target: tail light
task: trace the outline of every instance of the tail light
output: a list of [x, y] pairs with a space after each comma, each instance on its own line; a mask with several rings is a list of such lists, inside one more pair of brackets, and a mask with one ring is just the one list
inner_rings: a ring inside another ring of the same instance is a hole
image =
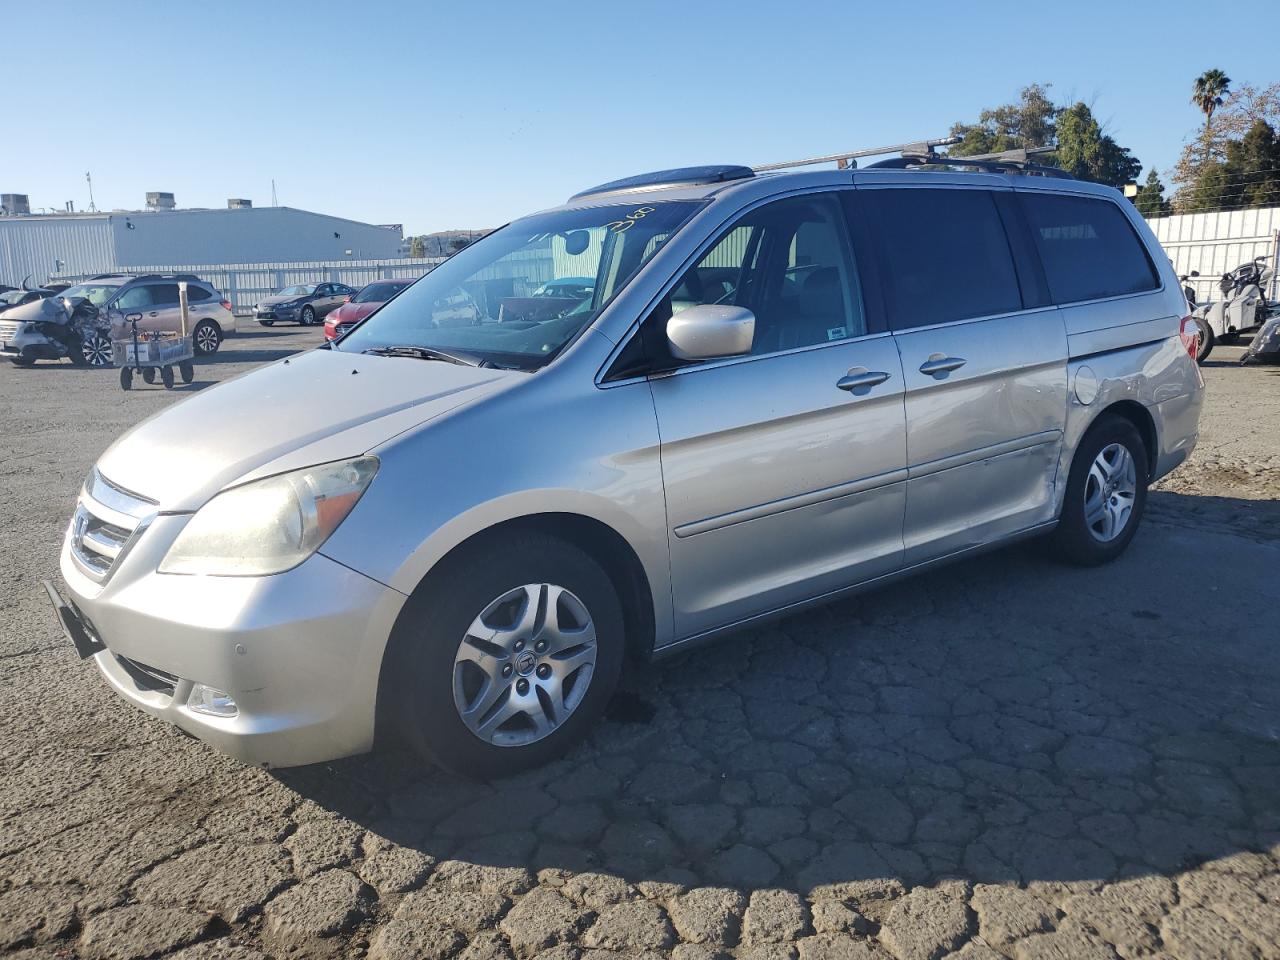
[[1181, 319], [1180, 336], [1184, 347], [1192, 359], [1196, 359], [1199, 351], [1201, 334], [1200, 327], [1192, 316], [1187, 316]]
[[221, 306], [228, 311], [233, 311], [232, 303], [227, 299], [223, 299], [219, 302]]

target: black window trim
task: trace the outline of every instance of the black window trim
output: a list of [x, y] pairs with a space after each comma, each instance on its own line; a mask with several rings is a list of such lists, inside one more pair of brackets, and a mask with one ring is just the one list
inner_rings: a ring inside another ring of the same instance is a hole
[[[1166, 280], [1141, 233], [1135, 226], [1123, 204], [1111, 197], [1078, 191], [1055, 189], [1036, 189], [1014, 188], [1013, 193], [1018, 196], [1018, 207], [1022, 209], [1022, 197], [1041, 194], [1098, 201], [1110, 204], [1118, 209], [1142, 250], [1157, 280], [1157, 286], [1150, 289], [1083, 300], [1054, 301], [1050, 295], [1050, 304], [1061, 309], [1130, 299], [1138, 297], [1150, 297], [1165, 293], [1168, 288]], [[1037, 261], [1042, 261], [1028, 221], [1027, 224], [1027, 237]], [[1024, 210], [1022, 216], [1026, 221], [1026, 215]], [[1046, 277], [1046, 291], [1048, 286]]]
[[[656, 377], [683, 375], [698, 371], [751, 362], [890, 336], [892, 331], [883, 328], [877, 329], [877, 322], [884, 318], [871, 314], [868, 298], [866, 274], [870, 272], [860, 267], [846, 200], [842, 195], [856, 193], [851, 184], [824, 184], [788, 190], [757, 199], [748, 205], [736, 208], [712, 230], [691, 256], [664, 280], [659, 293], [648, 302], [608, 356], [596, 374], [595, 383], [598, 388], [606, 389]], [[846, 227], [849, 253], [862, 297], [862, 309], [867, 328], [867, 333], [834, 341], [816, 343], [763, 354], [754, 354], [699, 361], [669, 370], [651, 371], [614, 377], [613, 371], [618, 361], [658, 307], [676, 287], [687, 271], [699, 262], [743, 217], [768, 204], [797, 197], [833, 193]]]

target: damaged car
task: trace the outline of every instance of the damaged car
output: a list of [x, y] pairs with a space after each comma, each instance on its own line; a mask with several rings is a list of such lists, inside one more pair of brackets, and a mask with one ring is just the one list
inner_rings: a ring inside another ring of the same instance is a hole
[[0, 353], [19, 366], [30, 366], [39, 360], [59, 360], [66, 357], [74, 364], [85, 366], [110, 366], [112, 362], [110, 325], [105, 313], [89, 296], [49, 296], [6, 309], [0, 317]]

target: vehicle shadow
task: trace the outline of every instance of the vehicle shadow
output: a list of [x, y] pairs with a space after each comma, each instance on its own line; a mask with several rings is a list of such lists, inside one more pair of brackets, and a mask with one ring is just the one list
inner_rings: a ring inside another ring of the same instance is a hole
[[[1170, 876], [1204, 861], [1265, 848], [1280, 839], [1280, 660], [1271, 613], [1280, 603], [1280, 547], [1205, 530], [1150, 523], [1120, 561], [1093, 570], [1059, 566], [1033, 543], [939, 569], [898, 585], [813, 609], [661, 663], [635, 668], [594, 735], [560, 762], [491, 783], [473, 782], [443, 773], [401, 750], [274, 774], [301, 795], [398, 845], [444, 860], [522, 870], [596, 871], [624, 878], [755, 889], [782, 886], [805, 894], [830, 883], [865, 892], [944, 880], [1097, 885], [1136, 876]], [[1215, 604], [1203, 590], [1204, 570], [1231, 569], [1231, 593], [1249, 601]], [[1189, 513], [1195, 497], [1160, 494], [1172, 512]], [[1236, 514], [1265, 509], [1252, 500], [1229, 504]]]

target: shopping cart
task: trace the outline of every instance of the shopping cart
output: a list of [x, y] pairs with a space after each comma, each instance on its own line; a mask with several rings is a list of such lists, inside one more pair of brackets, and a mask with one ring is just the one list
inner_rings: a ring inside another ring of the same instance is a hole
[[137, 324], [142, 315], [134, 314], [126, 318], [131, 326], [130, 338], [112, 340], [113, 364], [120, 368], [120, 385], [125, 390], [131, 389], [135, 372], [139, 373], [147, 384], [155, 383], [157, 370], [165, 389], [173, 388], [175, 382], [174, 367], [177, 367], [183, 383], [191, 383], [194, 377], [194, 345], [191, 337], [174, 332], [139, 332]]

